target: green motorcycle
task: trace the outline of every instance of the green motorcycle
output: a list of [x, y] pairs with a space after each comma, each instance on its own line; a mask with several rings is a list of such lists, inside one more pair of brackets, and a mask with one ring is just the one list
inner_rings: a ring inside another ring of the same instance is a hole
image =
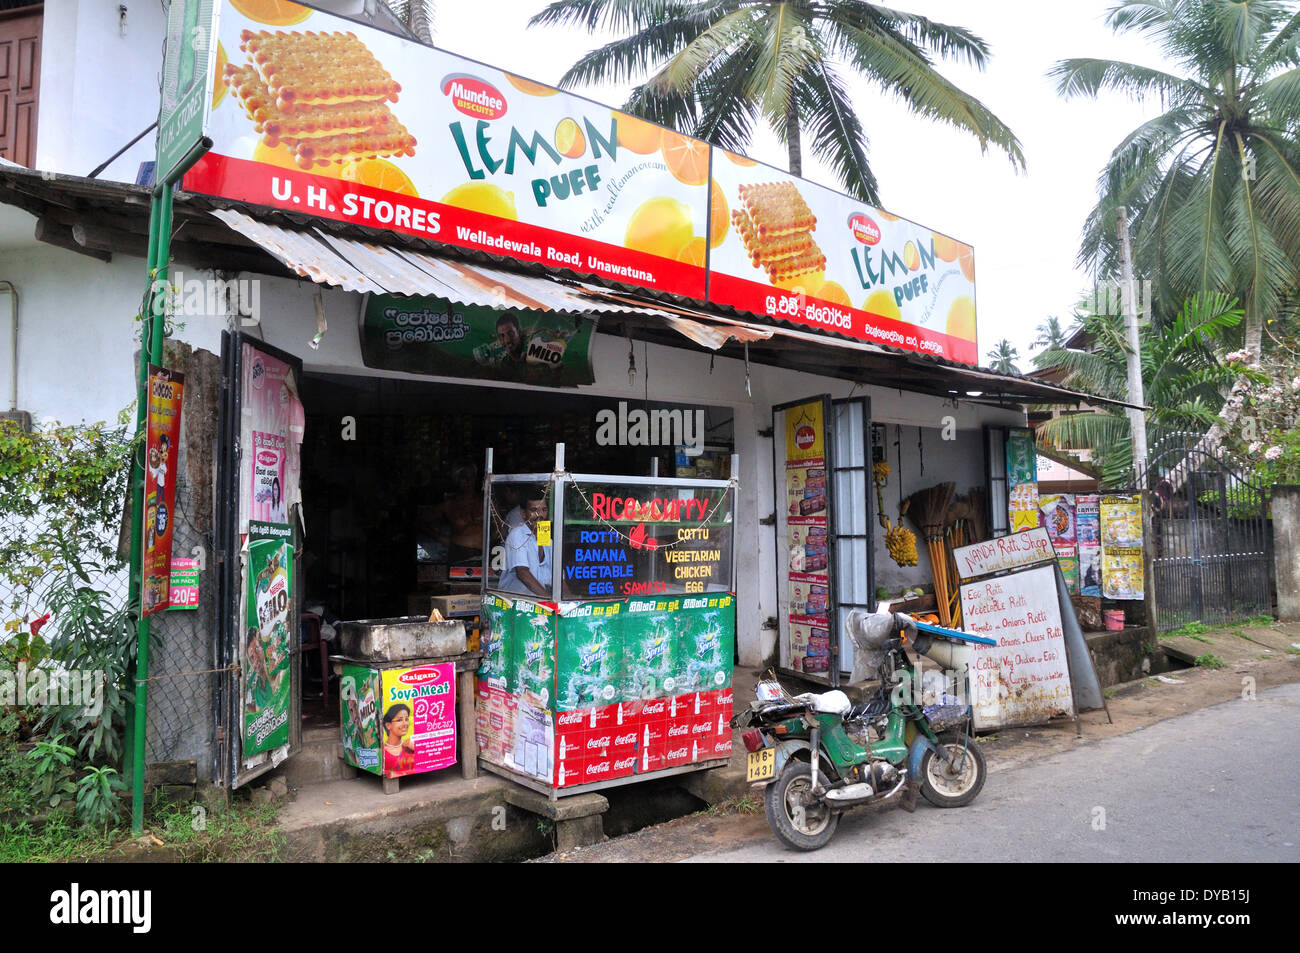
[[[985, 783], [985, 758], [971, 736], [972, 719], [967, 684], [972, 644], [997, 644], [991, 640], [914, 621], [908, 615], [850, 612], [846, 627], [855, 645], [855, 674], [876, 670], [880, 686], [867, 701], [854, 705], [841, 690], [791, 697], [771, 673], [757, 685], [757, 700], [733, 718], [748, 752], [748, 781], [765, 785], [765, 814], [777, 838], [794, 850], [817, 850], [830, 841], [845, 810], [894, 800], [907, 811], [915, 810], [917, 792], [936, 807], [961, 807], [973, 802]], [[916, 666], [908, 652], [925, 655], [941, 664], [959, 695], [938, 692], [927, 706]]]

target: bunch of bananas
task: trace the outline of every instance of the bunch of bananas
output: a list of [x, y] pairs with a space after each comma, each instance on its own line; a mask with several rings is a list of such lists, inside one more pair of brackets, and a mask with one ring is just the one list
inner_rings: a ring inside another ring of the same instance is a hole
[[887, 529], [889, 528], [889, 521], [885, 514], [882, 490], [886, 485], [891, 471], [888, 463], [882, 461], [872, 465], [873, 481], [876, 491], [878, 507], [878, 521], [881, 527]]
[[887, 550], [892, 559], [901, 567], [917, 565], [918, 559], [915, 534], [900, 524], [888, 527], [884, 537]]

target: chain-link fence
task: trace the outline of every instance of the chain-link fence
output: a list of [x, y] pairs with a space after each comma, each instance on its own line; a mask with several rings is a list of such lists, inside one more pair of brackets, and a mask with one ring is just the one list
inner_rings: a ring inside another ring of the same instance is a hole
[[[198, 494], [188, 479], [177, 480], [172, 556], [199, 560], [199, 603], [192, 608], [168, 610], [151, 616], [148, 678], [146, 752], [148, 762], [196, 760], [200, 777], [208, 777], [216, 729], [212, 703], [215, 671], [218, 667], [215, 646], [215, 600], [211, 581], [216, 577], [212, 563], [213, 543], [211, 530], [202, 528], [211, 522], [195, 511]], [[177, 471], [185, 472], [184, 450]]]
[[[0, 668], [9, 670], [6, 677], [19, 685], [18, 672], [55, 672], [87, 667], [117, 674], [124, 703], [130, 697], [129, 659], [133, 656], [136, 630], [127, 615], [130, 584], [127, 560], [129, 541], [123, 517], [129, 480], [129, 429], [98, 426], [41, 430], [27, 436], [8, 429], [0, 435]], [[200, 597], [196, 607], [160, 612], [151, 617], [146, 762], [195, 760], [201, 777], [209, 777], [216, 728], [212, 706], [215, 667], [213, 578], [210, 494], [196, 493], [186, 474], [186, 448], [182, 445], [177, 463], [173, 555], [198, 559]], [[26, 697], [14, 701], [26, 711], [25, 720], [36, 726], [44, 713]], [[108, 751], [121, 751], [121, 742], [106, 746]], [[114, 729], [120, 731], [124, 722], [114, 719]]]

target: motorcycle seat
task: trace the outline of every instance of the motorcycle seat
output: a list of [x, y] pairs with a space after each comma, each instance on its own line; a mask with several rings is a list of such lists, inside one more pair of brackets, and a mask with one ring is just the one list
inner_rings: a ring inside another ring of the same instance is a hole
[[807, 702], [813, 710], [819, 713], [836, 714], [842, 716], [850, 710], [852, 705], [848, 697], [844, 692], [836, 690], [822, 693], [807, 693], [797, 696], [795, 700]]

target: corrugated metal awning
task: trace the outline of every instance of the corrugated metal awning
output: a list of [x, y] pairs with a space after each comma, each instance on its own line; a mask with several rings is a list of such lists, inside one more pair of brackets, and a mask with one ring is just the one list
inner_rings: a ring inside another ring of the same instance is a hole
[[759, 324], [678, 305], [654, 303], [595, 284], [512, 271], [487, 265], [469, 263], [400, 245], [357, 240], [311, 224], [285, 228], [232, 208], [210, 209], [210, 214], [241, 235], [259, 245], [299, 276], [354, 292], [407, 295], [432, 295], [465, 305], [574, 314], [621, 314], [651, 318], [697, 344], [716, 352], [730, 341], [785, 349], [818, 349], [828, 362], [838, 360], [864, 371], [878, 369], [908, 376], [914, 390], [922, 376], [941, 392], [992, 396], [1046, 403], [1100, 403], [1130, 407], [1124, 402], [1089, 395], [1033, 378], [1013, 378], [985, 369], [953, 364], [877, 345], [780, 324]]
[[656, 317], [695, 343], [716, 351], [732, 338], [744, 342], [770, 339], [776, 330], [732, 321], [717, 325], [703, 323], [677, 309], [666, 310], [609, 296], [606, 289], [576, 281], [567, 282], [443, 258], [405, 247], [354, 240], [313, 227], [290, 229], [252, 217], [230, 208], [213, 210], [211, 214], [240, 234], [260, 245], [300, 276], [355, 292], [438, 296], [460, 304], [506, 309], [516, 308], [561, 313], [622, 313]]

